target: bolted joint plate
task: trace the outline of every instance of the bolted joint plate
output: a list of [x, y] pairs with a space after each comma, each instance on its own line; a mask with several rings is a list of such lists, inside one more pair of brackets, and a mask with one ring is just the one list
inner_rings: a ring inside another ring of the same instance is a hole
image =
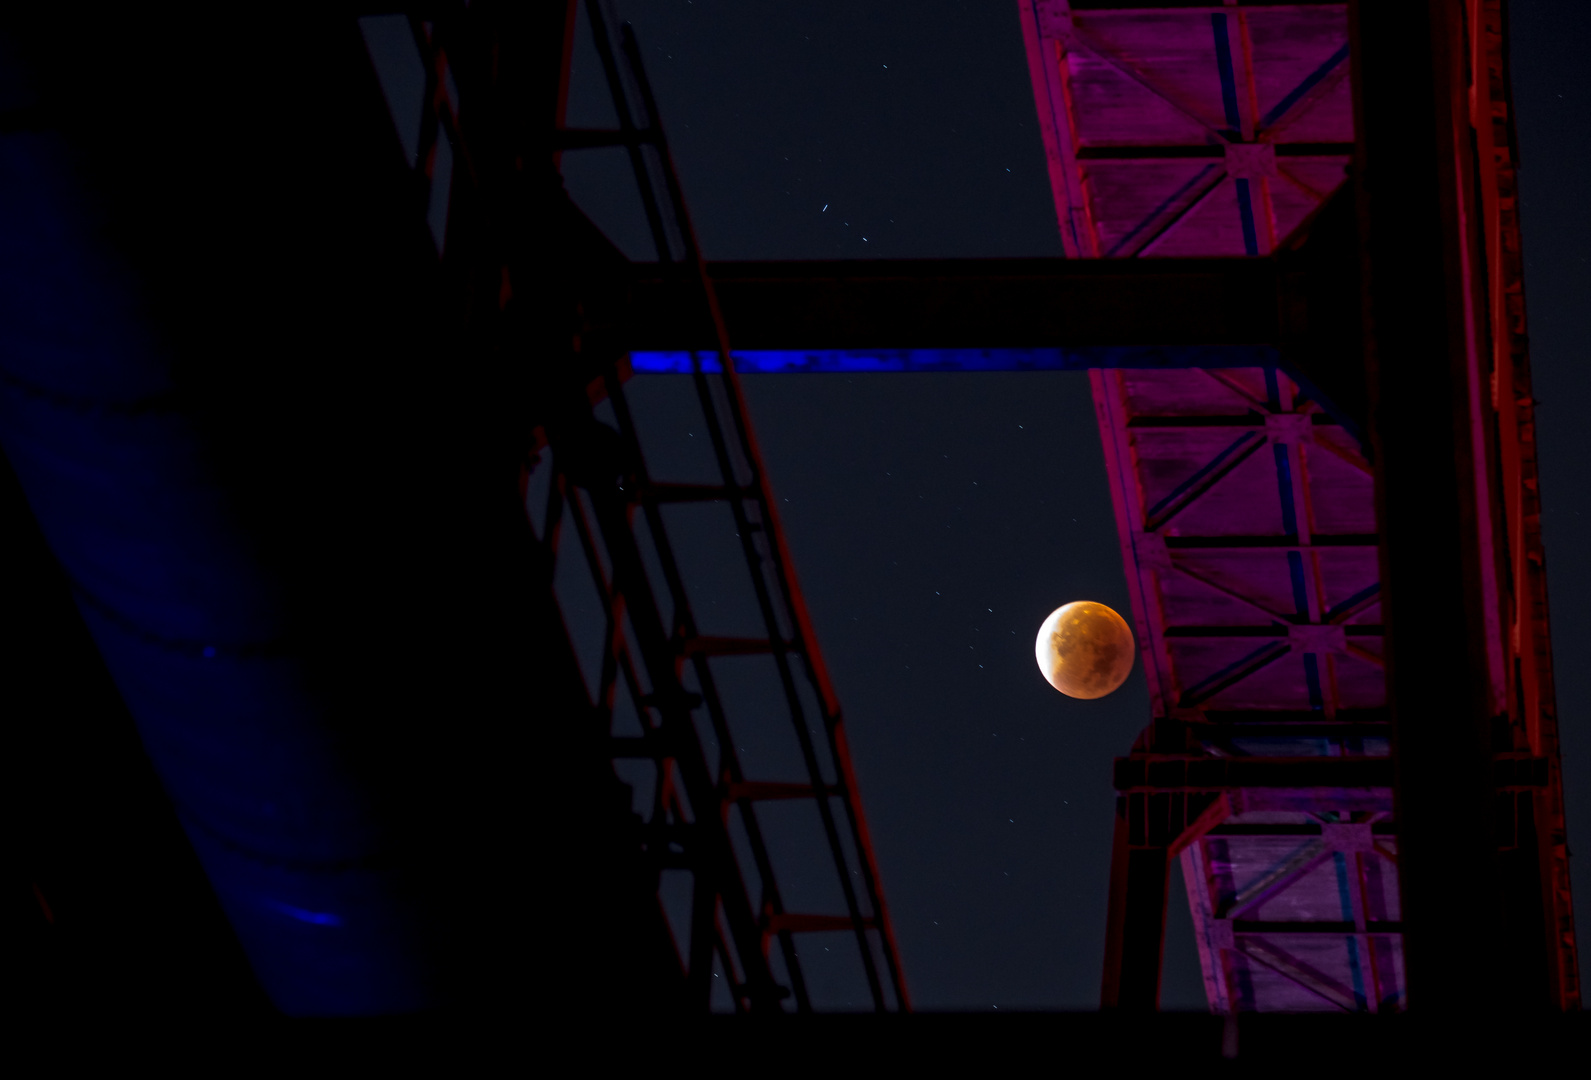
[[1313, 423], [1311, 414], [1299, 413], [1281, 413], [1265, 415], [1265, 426], [1268, 441], [1272, 443], [1295, 444], [1313, 441], [1312, 427]]
[[1225, 147], [1225, 167], [1227, 174], [1235, 179], [1257, 179], [1278, 177], [1274, 145], [1267, 143], [1227, 143]]
[[1346, 635], [1344, 626], [1325, 624], [1291, 625], [1288, 629], [1289, 642], [1293, 651], [1299, 653], [1346, 653]]
[[1329, 849], [1343, 853], [1362, 852], [1370, 852], [1374, 850], [1374, 839], [1371, 825], [1367, 823], [1323, 823], [1321, 827], [1323, 841]]

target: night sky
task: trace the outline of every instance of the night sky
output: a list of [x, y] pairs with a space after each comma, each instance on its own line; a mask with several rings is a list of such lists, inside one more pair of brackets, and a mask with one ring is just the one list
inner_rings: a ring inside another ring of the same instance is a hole
[[[1562, 735], [1570, 850], [1591, 853], [1591, 565], [1591, 457], [1579, 407], [1591, 399], [1591, 183], [1591, 75], [1586, 58], [1591, 55], [1591, 5], [1574, 0], [1511, 0], [1513, 77], [1521, 158], [1520, 181], [1528, 311], [1538, 423], [1544, 538], [1548, 568], [1557, 697]], [[1591, 931], [1591, 866], [1585, 853], [1574, 862], [1575, 911], [1583, 942]]]
[[[1093, 599], [1130, 611], [1086, 376], [1078, 373], [749, 376], [745, 384], [801, 582], [847, 716], [856, 769], [917, 1008], [1098, 1007], [1112, 810], [1110, 763], [1150, 718], [1141, 671], [1103, 701], [1072, 702], [1047, 687], [1033, 662], [1032, 639], [1044, 614], [1069, 599]], [[712, 259], [1059, 256], [1061, 252], [1014, 3], [932, 0], [783, 4], [751, 0], [621, 0], [620, 13], [635, 24], [705, 254]], [[1514, 78], [1522, 154], [1525, 239], [1558, 686], [1572, 837], [1591, 837], [1591, 791], [1584, 764], [1591, 752], [1591, 574], [1591, 464], [1575, 429], [1575, 404], [1591, 394], [1586, 131], [1591, 131], [1591, 97], [1582, 59], [1591, 47], [1591, 5], [1565, 0], [1513, 0]], [[689, 383], [672, 376], [639, 376], [629, 386], [655, 478], [688, 480], [699, 455]], [[651, 254], [623, 152], [588, 151], [563, 157], [569, 192], [629, 256]], [[1174, 880], [1163, 1001], [1165, 1008], [1205, 1008], [1186, 904]], [[582, 20], [567, 121], [574, 127], [612, 124], [606, 91]], [[680, 521], [676, 548], [711, 547], [720, 523]], [[1591, 882], [1577, 869], [1580, 926], [1591, 926]]]

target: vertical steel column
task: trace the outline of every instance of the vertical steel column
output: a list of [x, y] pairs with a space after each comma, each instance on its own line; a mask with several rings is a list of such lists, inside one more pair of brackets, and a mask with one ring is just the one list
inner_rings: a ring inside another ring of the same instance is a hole
[[1148, 837], [1146, 804], [1163, 797], [1136, 793], [1118, 796], [1113, 841], [1105, 960], [1101, 1008], [1155, 1012], [1159, 1006], [1171, 850], [1165, 837]]
[[1487, 640], [1467, 381], [1474, 283], [1466, 274], [1476, 240], [1463, 204], [1466, 170], [1472, 169], [1465, 104], [1462, 6], [1457, 0], [1399, 3], [1350, 3], [1357, 143], [1355, 167], [1365, 288], [1364, 307], [1388, 648], [1389, 703], [1393, 722], [1401, 880], [1411, 1010], [1428, 1014], [1488, 1009], [1518, 994], [1499, 978], [1503, 937], [1490, 770], [1492, 715], [1485, 649]]
[[[1546, 969], [1547, 1000], [1557, 1009], [1572, 1011], [1581, 1007], [1569, 872], [1547, 603], [1545, 558], [1541, 543], [1534, 411], [1524, 293], [1512, 102], [1509, 81], [1506, 5], [1504, 0], [1467, 0], [1477, 183], [1485, 243], [1492, 393], [1486, 423], [1494, 432], [1498, 456], [1497, 543], [1504, 565], [1501, 616], [1504, 647], [1510, 657], [1504, 696], [1512, 709], [1513, 746], [1543, 758], [1548, 781], [1517, 807], [1512, 850], [1505, 829], [1502, 837], [1510, 903], [1534, 908], [1531, 926], [1518, 926], [1520, 953], [1534, 952], [1528, 938], [1536, 937]], [[1511, 799], [1499, 799], [1499, 807], [1514, 810]], [[1484, 386], [1485, 365], [1481, 365], [1476, 383]]]
[[[1125, 791], [1117, 797], [1109, 893], [1105, 958], [1101, 1000], [1102, 1008], [1155, 1012], [1159, 1007], [1171, 857], [1188, 824], [1187, 797], [1182, 791], [1139, 791]], [[1182, 724], [1162, 718], [1154, 720], [1136, 742], [1132, 753], [1180, 753], [1186, 748]]]

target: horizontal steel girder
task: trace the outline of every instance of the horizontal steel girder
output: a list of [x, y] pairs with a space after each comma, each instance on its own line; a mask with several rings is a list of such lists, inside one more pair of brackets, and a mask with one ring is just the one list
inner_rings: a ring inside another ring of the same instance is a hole
[[[905, 348], [1012, 348], [1058, 346], [1188, 346], [1281, 344], [1293, 278], [1270, 259], [1214, 258], [1131, 260], [1024, 259], [892, 260], [715, 263], [708, 266], [733, 340], [740, 349]], [[643, 264], [632, 284], [631, 347], [657, 350], [713, 347], [712, 328], [687, 301], [691, 285]]]
[[[1117, 791], [1205, 791], [1234, 788], [1391, 788], [1395, 766], [1391, 757], [1257, 757], [1235, 758], [1155, 754], [1116, 758], [1113, 783]], [[1546, 759], [1511, 754], [1492, 759], [1493, 783], [1500, 788], [1540, 786], [1546, 784]]]

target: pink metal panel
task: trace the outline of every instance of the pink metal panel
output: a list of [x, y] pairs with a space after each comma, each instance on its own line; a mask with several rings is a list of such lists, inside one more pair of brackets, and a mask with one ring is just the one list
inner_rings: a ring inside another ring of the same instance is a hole
[[[1385, 705], [1376, 597], [1373, 488], [1358, 446], [1284, 375], [1260, 369], [1096, 372], [1094, 383], [1129, 573], [1136, 579], [1135, 600], [1147, 665], [1155, 671], [1160, 714], [1193, 717], [1223, 711], [1253, 716], [1299, 714], [1331, 720], [1342, 710], [1375, 710]], [[1277, 1010], [1397, 1007], [1401, 997], [1399, 937], [1385, 909], [1387, 892], [1395, 893], [1395, 867], [1373, 849], [1338, 850], [1345, 841], [1211, 834], [1192, 842], [1183, 856], [1212, 1008]], [[1296, 738], [1233, 740], [1221, 752], [1265, 754], [1385, 754], [1385, 739], [1322, 737], [1302, 729]], [[1339, 813], [1385, 814], [1391, 810], [1387, 793], [1356, 809], [1337, 806], [1334, 793], [1317, 793], [1296, 811], [1254, 810], [1221, 823], [1307, 826]], [[1298, 850], [1310, 850], [1309, 861], [1286, 872], [1243, 918], [1263, 923], [1309, 923], [1300, 933], [1269, 926], [1237, 934], [1221, 906]], [[1348, 923], [1346, 932], [1320, 933], [1319, 923]], [[1375, 898], [1366, 899], [1367, 874], [1374, 876]], [[1366, 918], [1386, 932], [1370, 936]]]
[[1062, 230], [1069, 255], [1268, 254], [1342, 182], [1354, 129], [1347, 77], [1345, 5], [1258, 9], [1220, 6], [1166, 10], [1071, 10], [1065, 0], [1021, 0], [1022, 22]]
[[[1270, 10], [1239, 11], [1237, 21], [1246, 31], [1251, 45], [1251, 71], [1259, 116], [1270, 114], [1300, 85], [1299, 72], [1314, 72], [1327, 65], [1346, 40], [1346, 5], [1322, 5]], [[1352, 140], [1352, 120], [1345, 63], [1331, 66], [1328, 75], [1312, 89], [1317, 100], [1313, 107], [1293, 109], [1289, 115], [1297, 118], [1284, 125], [1275, 121], [1268, 128], [1274, 135], [1284, 131], [1290, 141]]]
[[1121, 410], [1121, 372], [1096, 369], [1090, 371], [1091, 385], [1101, 434], [1108, 481], [1119, 534], [1122, 543], [1136, 637], [1141, 646], [1152, 712], [1165, 716], [1168, 670], [1162, 659], [1164, 655], [1163, 619], [1160, 615], [1154, 580], [1147, 559], [1140, 561], [1137, 547], [1143, 536], [1134, 523], [1141, 520], [1141, 501], [1132, 459], [1132, 451], [1125, 427], [1113, 419]]
[[1040, 6], [1030, 2], [1020, 2], [1019, 6], [1030, 73], [1034, 86], [1039, 123], [1065, 252], [1068, 257], [1098, 257], [1092, 228], [1086, 219], [1074, 144], [1062, 134], [1070, 128], [1065, 119], [1070, 107], [1069, 66], [1060, 62], [1063, 46], [1056, 38], [1041, 31], [1039, 18], [1048, 18], [1047, 11], [1041, 15]]
[[[1239, 256], [1248, 254], [1236, 180], [1213, 173], [1216, 179], [1212, 185], [1199, 185], [1200, 198], [1189, 203], [1188, 209], [1136, 253], [1144, 256], [1189, 257], [1204, 255]], [[1275, 245], [1273, 240], [1261, 242], [1260, 251], [1267, 251]], [[1215, 170], [1219, 167], [1213, 163], [1206, 168]]]
[[[1390, 878], [1396, 851], [1390, 839], [1372, 832], [1381, 813], [1251, 811], [1230, 817], [1218, 831], [1186, 849], [1180, 857], [1195, 919], [1207, 993], [1214, 1010], [1304, 1011], [1317, 1010], [1375, 1011], [1400, 1007], [1403, 982], [1395, 883]], [[1263, 834], [1261, 830], [1320, 829], [1319, 833]]]
[[[1319, 422], [1319, 406], [1300, 397], [1285, 375], [1274, 378], [1277, 409], [1285, 398], [1296, 401], [1296, 412], [1257, 412], [1264, 372], [1228, 369], [1205, 372], [1118, 371], [1097, 373], [1095, 382], [1125, 555], [1136, 579], [1135, 612], [1163, 708], [1332, 709], [1332, 682], [1352, 687], [1353, 707], [1380, 707], [1379, 641], [1374, 621], [1377, 580], [1370, 479], [1334, 452], [1318, 448], [1317, 437], [1341, 444], [1341, 430]], [[1254, 669], [1222, 686], [1222, 672], [1253, 659]], [[1221, 626], [1261, 628], [1258, 636], [1227, 636], [1214, 633]], [[1293, 659], [1316, 654], [1313, 689], [1307, 663]], [[1337, 627], [1363, 628], [1351, 641]]]
[[[1277, 368], [1095, 371], [1091, 380], [1154, 715], [1186, 720], [1210, 754], [1276, 756], [1386, 755], [1383, 670], [1373, 476], [1358, 441]], [[1061, 0], [1022, 0], [1023, 25], [1060, 222], [1069, 255], [1200, 256], [1269, 254], [1342, 183], [1353, 133], [1343, 6], [1077, 11]], [[1372, 1011], [1401, 1005], [1402, 981], [1390, 791], [1244, 789], [1218, 799], [1179, 844], [1211, 1009]]]

